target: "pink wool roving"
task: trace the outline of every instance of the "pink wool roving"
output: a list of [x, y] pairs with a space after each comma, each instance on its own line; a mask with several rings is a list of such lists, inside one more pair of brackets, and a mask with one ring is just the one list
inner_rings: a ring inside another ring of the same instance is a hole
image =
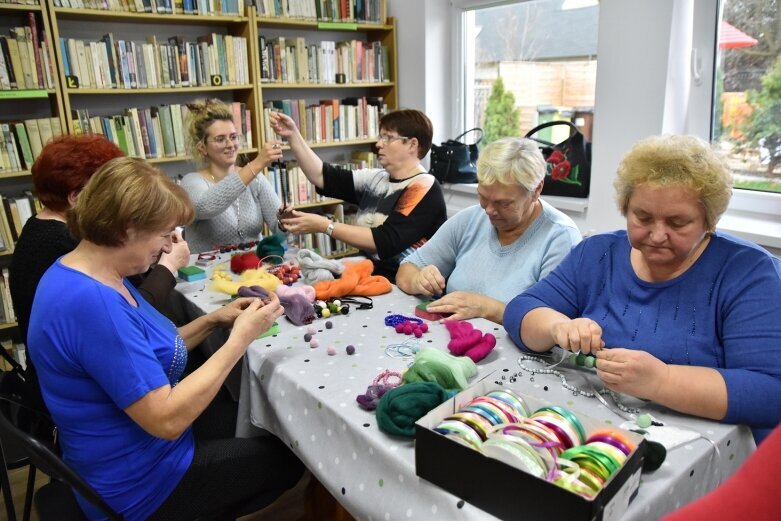
[[315, 299], [315, 291], [313, 287], [308, 285], [288, 286], [280, 284], [275, 290], [280, 298], [287, 297], [294, 295], [302, 295], [310, 303], [314, 303]]
[[445, 320], [444, 323], [451, 336], [451, 340], [447, 347], [454, 356], [466, 356], [473, 360], [475, 363], [485, 358], [496, 345], [496, 338], [490, 333], [483, 334], [480, 330], [474, 328], [471, 323], [464, 321]]

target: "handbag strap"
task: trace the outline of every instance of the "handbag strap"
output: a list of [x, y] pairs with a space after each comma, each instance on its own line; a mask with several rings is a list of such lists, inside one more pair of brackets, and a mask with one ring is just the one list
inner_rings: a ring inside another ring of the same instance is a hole
[[543, 129], [555, 126], [565, 125], [570, 127], [570, 133], [569, 138], [581, 133], [579, 129], [572, 122], [564, 120], [555, 120], [538, 125], [526, 133], [525, 137], [533, 140], [539, 143], [549, 146], [555, 146], [555, 144], [532, 136]]
[[482, 141], [483, 135], [483, 129], [478, 127], [476, 127], [466, 131], [455, 138], [454, 141], [461, 141], [461, 137], [462, 138], [468, 134], [474, 132], [479, 132], [479, 136], [475, 142], [474, 143], [474, 144], [478, 144]]

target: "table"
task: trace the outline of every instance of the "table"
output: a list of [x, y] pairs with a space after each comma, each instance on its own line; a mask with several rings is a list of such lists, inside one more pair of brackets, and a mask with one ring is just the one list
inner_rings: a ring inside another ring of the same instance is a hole
[[[376, 297], [373, 310], [352, 310], [349, 314], [314, 321], [319, 348], [312, 348], [303, 339], [307, 326], [296, 326], [282, 318], [278, 335], [257, 340], [250, 345], [243, 363], [237, 435], [248, 436], [263, 428], [278, 436], [291, 447], [312, 472], [356, 519], [369, 521], [413, 519], [472, 520], [496, 519], [492, 516], [415, 475], [414, 441], [383, 434], [377, 427], [374, 414], [358, 407], [355, 396], [363, 394], [376, 375], [386, 369], [402, 371], [410, 361], [387, 356], [385, 346], [411, 338], [384, 325], [384, 318], [391, 313], [412, 316], [420, 299], [406, 295], [394, 287], [392, 294]], [[749, 428], [683, 416], [626, 396], [622, 398], [626, 406], [636, 405], [667, 424], [699, 432], [711, 442], [701, 438], [672, 449], [660, 470], [642, 475], [640, 490], [623, 518], [627, 520], [654, 520], [712, 489], [720, 479], [728, 477], [756, 449]], [[555, 375], [530, 374], [519, 367], [520, 353], [502, 327], [482, 319], [472, 320], [474, 327], [497, 336], [497, 346], [478, 366], [478, 374], [472, 382], [487, 378], [573, 410], [618, 425], [625, 421], [594, 398], [572, 395]], [[228, 301], [225, 295], [207, 291], [208, 281], [178, 284], [177, 289], [196, 307], [207, 313]], [[445, 349], [450, 338], [445, 326], [430, 322], [430, 331], [422, 336], [420, 345]], [[599, 389], [599, 381], [584, 369], [569, 367], [564, 371], [592, 378]], [[357, 351], [349, 357], [344, 348], [351, 343]], [[325, 350], [332, 344], [338, 353], [330, 357]], [[570, 382], [580, 387], [577, 375], [570, 375]], [[334, 328], [326, 329], [325, 322], [329, 320]], [[508, 382], [518, 372], [515, 383]]]

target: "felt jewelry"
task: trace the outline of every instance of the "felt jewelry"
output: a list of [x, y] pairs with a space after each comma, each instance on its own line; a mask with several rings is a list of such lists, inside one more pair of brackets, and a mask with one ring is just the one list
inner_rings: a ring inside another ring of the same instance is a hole
[[386, 326], [394, 327], [405, 322], [408, 322], [416, 324], [422, 324], [423, 320], [419, 318], [415, 317], [407, 317], [403, 315], [393, 314], [385, 317], [384, 322]]
[[[392, 371], [386, 369], [375, 377], [373, 381], [373, 385], [384, 385], [390, 387], [396, 387], [401, 385], [402, 379], [401, 374], [397, 371]], [[394, 379], [393, 381], [390, 379]]]

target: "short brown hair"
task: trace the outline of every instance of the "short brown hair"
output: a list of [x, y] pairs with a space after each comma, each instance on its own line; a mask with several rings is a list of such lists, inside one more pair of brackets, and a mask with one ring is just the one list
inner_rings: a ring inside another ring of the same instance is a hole
[[386, 114], [381, 117], [379, 123], [379, 128], [394, 131], [400, 135], [409, 138], [416, 138], [418, 142], [418, 158], [423, 159], [429, 151], [431, 147], [433, 136], [433, 126], [430, 120], [423, 112], [413, 109], [400, 109]]
[[708, 143], [697, 137], [688, 135], [666, 135], [647, 138], [637, 142], [624, 157], [619, 165], [614, 184], [617, 202], [622, 215], [626, 216], [629, 201], [636, 187], [644, 183], [660, 187], [678, 186], [690, 188], [696, 193], [705, 212], [706, 225], [710, 231], [714, 230], [719, 219], [727, 207], [731, 197], [733, 181], [726, 165]]
[[186, 136], [186, 148], [194, 163], [199, 167], [203, 167], [207, 164], [197, 147], [198, 143], [205, 142], [207, 135], [208, 128], [216, 121], [226, 121], [233, 122], [233, 116], [231, 107], [227, 103], [215, 98], [210, 99], [200, 99], [186, 105], [188, 112], [185, 120]]
[[130, 227], [142, 232], [159, 231], [172, 224], [181, 225], [189, 224], [194, 219], [194, 210], [191, 202], [185, 191], [159, 170], [142, 159], [126, 157], [121, 157], [109, 161], [98, 170], [78, 196], [75, 204], [67, 214], [68, 226], [75, 238], [86, 240], [98, 245], [113, 247], [121, 246], [127, 238], [127, 232]]
[[47, 143], [32, 166], [31, 171], [35, 192], [44, 207], [57, 212], [65, 212], [69, 207], [69, 195], [74, 192], [79, 192], [98, 168], [111, 159], [125, 155], [121, 149], [101, 135], [90, 134], [86, 135], [60, 135]]

